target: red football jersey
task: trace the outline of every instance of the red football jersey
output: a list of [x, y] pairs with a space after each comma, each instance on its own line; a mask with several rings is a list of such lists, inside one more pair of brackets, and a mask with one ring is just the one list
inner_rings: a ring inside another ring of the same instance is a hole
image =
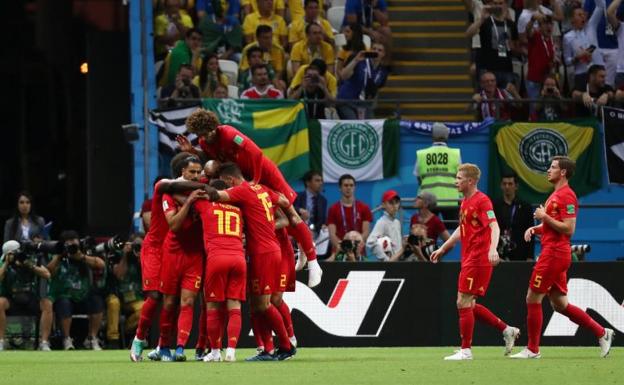
[[271, 190], [261, 185], [244, 182], [240, 185], [226, 190], [230, 198], [230, 202], [237, 205], [241, 208], [246, 227], [245, 228], [247, 251], [252, 256], [270, 252], [280, 252], [279, 244], [275, 234], [275, 223], [273, 211], [273, 202], [277, 202], [279, 196]]
[[242, 237], [243, 222], [240, 208], [227, 204], [200, 199], [194, 203], [194, 207], [199, 214], [202, 222], [204, 246], [208, 258], [218, 253], [237, 254], [244, 256], [244, 251]]
[[[558, 190], [554, 191], [547, 200], [545, 206], [546, 212], [549, 216], [558, 221], [562, 221], [569, 218], [576, 218], [578, 210], [578, 203], [576, 195], [568, 184]], [[542, 251], [542, 255], [564, 258], [571, 258], [570, 236], [556, 231], [545, 223], [543, 225], [543, 231], [541, 239]]]
[[496, 219], [490, 199], [483, 193], [478, 191], [471, 197], [463, 200], [460, 209], [461, 260], [461, 266], [490, 266], [488, 256], [491, 239], [491, 231], [488, 224], [496, 221]]
[[[195, 253], [203, 251], [202, 236], [202, 230], [201, 221], [195, 210], [190, 210], [183, 222], [181, 227], [177, 232], [169, 231], [166, 238], [170, 238], [171, 244], [174, 248], [179, 250], [184, 253]], [[167, 212], [180, 210], [180, 206], [170, 194], [163, 194], [162, 199], [162, 211], [166, 214]]]
[[159, 181], [155, 186], [151, 203], [151, 221], [149, 229], [144, 240], [144, 243], [155, 247], [160, 248], [169, 230], [168, 224], [164, 214], [162, 202], [163, 195], [158, 193], [157, 189], [160, 183]]
[[217, 127], [218, 133], [218, 138], [213, 144], [207, 144], [203, 137], [199, 139], [199, 144], [202, 149], [210, 159], [216, 159], [222, 162], [229, 161], [236, 163], [240, 168], [245, 177], [250, 180], [257, 183], [260, 179], [262, 175], [262, 168], [264, 160], [264, 155], [259, 147], [250, 139], [235, 128], [227, 125], [221, 125]]
[[363, 202], [356, 200], [354, 205], [349, 207], [343, 206], [340, 201], [331, 206], [328, 211], [327, 223], [332, 224], [336, 226], [336, 234], [339, 239], [344, 238], [345, 234], [350, 231], [356, 231], [362, 234], [363, 228], [363, 221], [372, 222], [373, 217], [370, 208]]

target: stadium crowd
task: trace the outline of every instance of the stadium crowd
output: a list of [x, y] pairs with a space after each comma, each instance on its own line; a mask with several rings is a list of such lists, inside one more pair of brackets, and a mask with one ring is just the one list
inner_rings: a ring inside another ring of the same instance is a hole
[[[624, 105], [624, 28], [619, 28], [624, 15], [624, 6], [620, 0], [464, 0], [470, 22], [465, 34], [471, 38], [472, 58], [471, 69], [477, 88], [471, 107], [481, 119], [489, 117], [505, 120], [555, 120], [577, 116], [597, 116], [601, 106]], [[523, 98], [535, 100], [527, 105], [512, 101]], [[574, 103], [566, 103], [563, 99], [572, 99]], [[492, 99], [506, 102], [500, 103], [491, 103]]]
[[310, 100], [306, 105], [307, 115], [312, 118], [338, 117], [345, 119], [372, 117], [372, 109], [365, 103], [361, 107], [334, 102], [342, 100], [375, 99], [378, 91], [385, 84], [389, 71], [391, 35], [386, 0], [335, 0], [331, 3], [323, 0], [290, 1], [276, 0], [220, 0], [154, 0], [154, 51], [156, 56], [158, 72], [159, 97], [165, 106], [184, 104], [184, 99], [209, 98], [285, 98]]

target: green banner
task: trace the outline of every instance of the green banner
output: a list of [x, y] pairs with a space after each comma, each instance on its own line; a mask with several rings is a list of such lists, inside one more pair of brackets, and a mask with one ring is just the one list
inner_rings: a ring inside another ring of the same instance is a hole
[[203, 99], [204, 108], [216, 112], [222, 124], [230, 125], [238, 129], [256, 143], [263, 151], [266, 156], [277, 164], [286, 179], [291, 180], [301, 177], [310, 167], [310, 150], [307, 121], [303, 104], [299, 101], [262, 99], [258, 100], [226, 99]]
[[539, 123], [503, 122], [493, 124], [490, 130], [489, 193], [492, 198], [502, 198], [500, 183], [502, 176], [513, 171], [519, 176], [519, 197], [531, 203], [544, 202], [553, 189], [546, 176], [552, 157], [565, 154], [576, 161], [575, 175], [570, 179], [570, 184], [578, 196], [586, 195], [600, 188], [602, 181], [602, 161], [601, 138], [596, 119], [583, 119], [564, 122], [543, 122]]

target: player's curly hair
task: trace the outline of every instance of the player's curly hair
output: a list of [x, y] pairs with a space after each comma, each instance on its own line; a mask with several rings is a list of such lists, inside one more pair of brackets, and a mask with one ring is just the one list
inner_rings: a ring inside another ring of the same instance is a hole
[[187, 117], [186, 122], [186, 126], [188, 131], [195, 134], [200, 135], [204, 132], [208, 130], [213, 130], [217, 128], [220, 124], [219, 120], [217, 116], [214, 112], [199, 108], [193, 112]]

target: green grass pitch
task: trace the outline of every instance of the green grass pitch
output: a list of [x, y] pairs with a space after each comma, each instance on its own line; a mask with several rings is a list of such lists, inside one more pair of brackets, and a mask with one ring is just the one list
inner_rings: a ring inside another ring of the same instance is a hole
[[474, 361], [446, 362], [441, 358], [453, 352], [453, 348], [301, 348], [293, 361], [248, 363], [243, 359], [254, 352], [249, 349], [238, 349], [237, 354], [238, 363], [173, 362], [169, 363], [149, 362], [133, 363], [129, 361], [128, 352], [119, 350], [96, 352], [90, 351], [54, 352], [6, 351], [0, 353], [0, 383], [9, 385], [70, 384], [100, 385], [105, 384], [220, 384], [289, 385], [378, 384], [390, 385], [403, 384], [517, 384], [525, 385], [624, 384], [624, 348], [614, 348], [607, 359], [599, 358], [599, 347], [543, 347], [541, 360], [512, 360], [502, 356], [502, 347], [474, 347]]

